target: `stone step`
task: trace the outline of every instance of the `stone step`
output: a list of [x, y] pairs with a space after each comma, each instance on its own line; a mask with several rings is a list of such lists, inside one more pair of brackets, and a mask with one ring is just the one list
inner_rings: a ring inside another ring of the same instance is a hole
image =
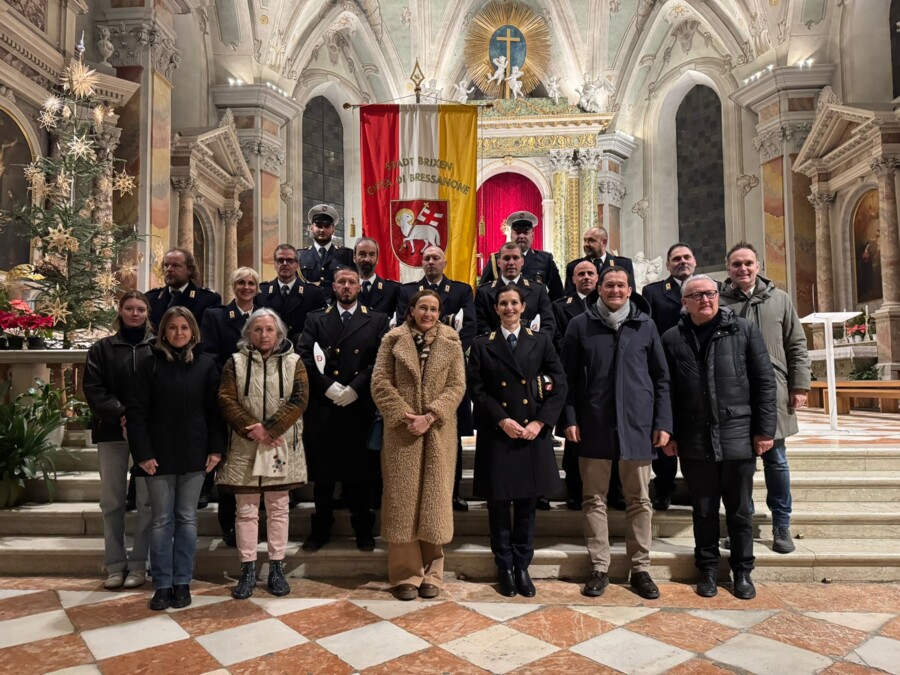
[[[788, 555], [773, 553], [766, 542], [755, 545], [756, 565], [754, 579], [764, 581], [900, 581], [900, 547], [895, 540], [809, 539], [797, 542], [797, 551]], [[5, 537], [0, 543], [0, 576], [33, 575], [37, 569], [44, 575], [100, 575], [103, 564], [103, 539], [98, 537]], [[304, 553], [295, 539], [289, 542], [286, 567], [291, 576], [318, 577], [364, 577], [381, 580], [386, 577], [387, 545], [378, 538], [375, 552], [359, 552], [350, 538], [336, 538], [316, 553]], [[537, 579], [558, 578], [580, 583], [589, 575], [589, 560], [582, 540], [573, 538], [536, 538], [535, 555], [529, 571]], [[447, 575], [459, 578], [490, 579], [496, 574], [493, 557], [486, 539], [459, 537], [445, 547]], [[653, 541], [651, 575], [658, 580], [693, 581], [697, 574], [693, 562], [693, 540], [688, 537]], [[220, 539], [202, 536], [198, 541], [195, 575], [201, 578], [235, 577], [239, 570], [237, 551], [224, 546]], [[628, 566], [623, 540], [613, 539], [610, 574], [614, 581], [627, 580]], [[721, 551], [720, 579], [727, 575], [727, 551]], [[261, 561], [265, 559], [265, 545], [260, 544]]]
[[[900, 502], [864, 502], [850, 505], [846, 502], [798, 503], [792, 517], [792, 530], [795, 536], [810, 538], [900, 539]], [[103, 536], [103, 518], [98, 504], [86, 502], [57, 502], [52, 504], [27, 504], [11, 509], [0, 510], [0, 536]], [[581, 512], [568, 510], [563, 502], [555, 502], [551, 511], [539, 511], [536, 520], [536, 535], [540, 537], [582, 537], [583, 520]], [[653, 512], [653, 535], [658, 538], [691, 537], [693, 532], [690, 507], [673, 505], [667, 512]], [[488, 537], [487, 511], [485, 502], [471, 500], [469, 512], [454, 512], [455, 536]], [[292, 537], [302, 541], [310, 532], [310, 515], [315, 511], [312, 503], [302, 502], [291, 511], [290, 530]], [[200, 536], [218, 536], [220, 531], [216, 515], [217, 505], [213, 504], [198, 512], [198, 532]], [[771, 515], [763, 507], [754, 517], [754, 536], [765, 540], [771, 537]], [[610, 535], [623, 537], [625, 533], [625, 513], [612, 509], [609, 513]], [[352, 536], [348, 510], [337, 511], [333, 531], [336, 536]], [[132, 531], [135, 514], [130, 512], [126, 517], [128, 532]], [[721, 529], [725, 533], [724, 510]], [[375, 532], [379, 531], [380, 523], [376, 521]], [[264, 511], [260, 519], [265, 523]]]

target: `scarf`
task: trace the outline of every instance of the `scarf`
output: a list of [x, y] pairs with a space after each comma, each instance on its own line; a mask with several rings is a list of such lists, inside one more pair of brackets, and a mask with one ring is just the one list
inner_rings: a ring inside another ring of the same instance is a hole
[[612, 330], [616, 332], [629, 316], [631, 311], [631, 302], [627, 301], [619, 309], [614, 312], [609, 309], [602, 301], [599, 297], [591, 309], [593, 314], [598, 317]]
[[428, 358], [430, 354], [430, 349], [432, 344], [437, 336], [438, 328], [436, 325], [424, 333], [414, 326], [410, 328], [414, 343], [418, 352], [420, 367], [423, 375]]

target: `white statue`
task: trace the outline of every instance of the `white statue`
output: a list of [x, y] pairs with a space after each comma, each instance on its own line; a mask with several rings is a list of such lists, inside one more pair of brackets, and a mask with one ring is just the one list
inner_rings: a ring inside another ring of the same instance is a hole
[[575, 89], [580, 95], [578, 106], [587, 112], [596, 113], [605, 112], [609, 110], [609, 100], [611, 96], [615, 94], [616, 89], [612, 82], [606, 78], [600, 77], [592, 78], [589, 73], [585, 73], [583, 86]]
[[636, 288], [640, 292], [643, 287], [659, 279], [659, 275], [663, 265], [661, 255], [652, 260], [648, 260], [643, 251], [637, 251], [632, 261], [634, 270]]
[[522, 82], [520, 81], [524, 74], [519, 68], [518, 66], [513, 66], [510, 75], [506, 79], [514, 98], [517, 99], [522, 96]]
[[428, 85], [422, 91], [423, 98], [430, 99], [433, 103], [437, 103], [441, 100], [442, 89], [438, 87], [437, 80], [433, 78], [428, 81]]
[[561, 82], [560, 78], [553, 76], [548, 79], [546, 85], [548, 96], [553, 99], [555, 104], [559, 104], [559, 99], [561, 95]]
[[110, 39], [110, 30], [105, 26], [100, 26], [98, 30], [99, 37], [96, 44], [97, 50], [101, 56], [102, 60], [99, 65], [110, 67], [109, 57], [114, 53], [114, 46]]
[[460, 83], [452, 85], [456, 91], [455, 101], [459, 103], [466, 103], [468, 99], [468, 95], [472, 93], [475, 89], [474, 84], [471, 88], [467, 88], [469, 81], [465, 79], [458, 82]]
[[488, 79], [487, 83], [496, 82], [498, 85], [502, 83], [505, 77], [506, 73], [507, 60], [505, 56], [501, 55], [492, 61], [496, 67], [496, 69], [492, 76]]

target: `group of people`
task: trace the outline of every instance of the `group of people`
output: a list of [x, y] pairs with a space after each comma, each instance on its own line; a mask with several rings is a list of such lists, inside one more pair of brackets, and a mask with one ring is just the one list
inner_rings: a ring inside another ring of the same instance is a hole
[[[154, 610], [189, 605], [200, 495], [215, 475], [223, 540], [237, 548], [242, 570], [232, 596], [247, 599], [255, 589], [260, 494], [265, 508], [269, 571], [266, 585], [274, 596], [291, 592], [284, 568], [292, 490], [312, 481], [315, 510], [303, 550], [314, 553], [329, 542], [339, 500], [347, 505], [358, 549], [375, 549], [375, 508], [381, 504], [381, 536], [388, 546], [388, 577], [398, 600], [439, 596], [443, 573], [443, 546], [453, 539], [453, 511], [469, 509], [460, 492], [462, 436], [476, 435], [474, 495], [486, 501], [500, 594], [534, 596], [530, 575], [536, 510], [563, 488], [554, 453], [554, 433], [565, 438], [563, 459], [569, 508], [581, 508], [592, 572], [582, 592], [596, 598], [609, 584], [608, 506], [624, 507], [631, 587], [644, 598], [660, 597], [649, 573], [652, 511], [670, 506], [678, 458], [691, 495], [700, 595], [716, 595], [719, 558], [719, 504], [724, 501], [736, 597], [753, 598], [752, 479], [758, 454], [763, 456], [776, 551], [790, 551], [790, 483], [783, 438], [797, 431], [794, 409], [801, 406], [809, 383], [805, 339], [789, 297], [760, 276], [758, 257], [751, 244], [739, 243], [728, 254], [728, 280], [723, 284], [696, 272], [692, 247], [678, 242], [667, 253], [668, 278], [636, 292], [631, 260], [608, 252], [606, 230], [594, 227], [584, 234], [585, 257], [567, 264], [565, 286], [551, 254], [531, 249], [537, 217], [525, 211], [510, 214], [512, 240], [490, 257], [478, 289], [445, 277], [446, 258], [437, 245], [422, 251], [422, 279], [404, 284], [377, 276], [378, 242], [363, 236], [351, 251], [332, 241], [339, 214], [323, 204], [308, 213], [313, 246], [303, 250], [281, 243], [273, 253], [277, 278], [263, 283], [251, 268], [238, 268], [230, 279], [234, 300], [223, 306], [219, 295], [198, 285], [193, 255], [174, 248], [163, 259], [165, 287], [123, 295], [114, 334], [91, 346], [83, 387], [92, 410], [101, 472], [108, 589], [143, 585], [149, 556]], [[138, 513], [132, 551], [127, 553], [123, 534], [128, 460], [133, 459]], [[651, 503], [651, 467], [656, 476]]]

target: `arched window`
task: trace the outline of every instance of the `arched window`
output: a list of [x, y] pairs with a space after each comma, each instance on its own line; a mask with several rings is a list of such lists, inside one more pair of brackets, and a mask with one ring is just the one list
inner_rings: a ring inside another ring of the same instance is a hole
[[698, 263], [697, 272], [721, 269], [726, 250], [725, 241], [725, 198], [722, 119], [721, 103], [716, 93], [709, 87], [697, 85], [686, 94], [676, 113], [676, 138], [678, 205], [678, 240], [690, 243], [694, 250]]
[[344, 237], [344, 175], [343, 126], [337, 111], [326, 98], [320, 96], [310, 100], [306, 106], [303, 116], [303, 141], [302, 152], [303, 174], [303, 219], [313, 206], [322, 203], [331, 205], [343, 216], [335, 232], [335, 236]]
[[900, 0], [892, 0], [890, 8], [890, 16], [888, 25], [890, 32], [891, 56], [893, 87], [893, 98], [900, 96], [900, 24]]

